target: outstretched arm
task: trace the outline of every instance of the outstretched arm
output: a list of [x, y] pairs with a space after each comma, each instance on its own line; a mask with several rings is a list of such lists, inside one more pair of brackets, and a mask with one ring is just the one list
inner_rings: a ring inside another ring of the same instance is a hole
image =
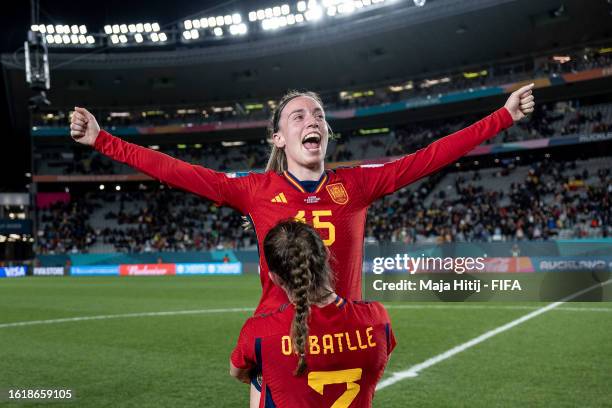
[[251, 195], [252, 183], [252, 177], [230, 178], [223, 173], [175, 159], [163, 153], [127, 142], [108, 133], [100, 128], [94, 116], [84, 108], [76, 107], [71, 120], [71, 135], [74, 140], [82, 144], [93, 147], [101, 153], [115, 160], [127, 165], [167, 184], [193, 193], [214, 201], [217, 205], [229, 205], [245, 213], [248, 212], [248, 199]]
[[426, 147], [392, 162], [379, 166], [361, 167], [364, 191], [368, 203], [380, 197], [393, 192], [454, 162], [469, 152], [484, 141], [496, 135], [533, 111], [535, 103], [532, 91], [534, 84], [530, 84], [512, 93], [504, 106], [490, 115], [466, 128], [444, 137], [432, 143]]

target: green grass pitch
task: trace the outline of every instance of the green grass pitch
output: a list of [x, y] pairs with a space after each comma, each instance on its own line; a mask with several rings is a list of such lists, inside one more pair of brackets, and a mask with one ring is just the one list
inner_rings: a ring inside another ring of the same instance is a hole
[[[260, 288], [257, 276], [246, 275], [233, 277], [32, 277], [0, 280], [0, 389], [58, 388], [75, 390], [76, 400], [66, 403], [26, 403], [0, 402], [7, 406], [139, 407], [247, 407], [248, 388], [228, 376], [228, 359], [242, 324], [251, 313], [240, 308], [254, 308], [259, 297]], [[532, 319], [422, 371], [417, 377], [406, 379], [377, 392], [374, 407], [473, 407], [516, 406], [589, 407], [612, 406], [612, 303], [568, 303]], [[415, 365], [545, 305], [541, 303], [435, 304], [388, 304], [398, 343], [384, 378]], [[5, 323], [119, 314], [179, 311], [202, 311], [92, 320], [83, 320], [8, 327]]]

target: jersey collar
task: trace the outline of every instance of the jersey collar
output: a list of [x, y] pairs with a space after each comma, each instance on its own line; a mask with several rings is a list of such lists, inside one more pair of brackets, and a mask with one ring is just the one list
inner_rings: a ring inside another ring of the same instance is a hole
[[322, 188], [325, 184], [329, 178], [325, 170], [312, 192], [307, 191], [302, 184], [303, 183], [288, 171], [283, 171], [283, 175], [288, 182], [299, 191], [303, 193], [318, 193]]

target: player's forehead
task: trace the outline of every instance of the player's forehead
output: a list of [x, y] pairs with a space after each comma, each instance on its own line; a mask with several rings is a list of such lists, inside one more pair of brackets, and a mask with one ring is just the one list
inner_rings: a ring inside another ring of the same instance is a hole
[[281, 115], [287, 117], [293, 113], [301, 111], [314, 113], [315, 112], [323, 112], [323, 108], [319, 102], [309, 96], [303, 95], [295, 98], [288, 102], [281, 113]]

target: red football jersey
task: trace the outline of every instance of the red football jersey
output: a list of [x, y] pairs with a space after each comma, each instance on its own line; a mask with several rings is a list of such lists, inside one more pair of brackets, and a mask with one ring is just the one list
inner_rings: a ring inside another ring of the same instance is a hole
[[352, 407], [370, 407], [377, 382], [382, 375], [389, 356], [396, 343], [387, 313], [381, 304], [374, 302], [354, 302], [338, 297], [334, 303], [321, 308], [312, 306], [306, 351], [307, 371], [301, 376], [293, 376], [299, 358], [292, 349], [290, 332], [294, 311], [293, 305], [282, 306], [276, 313], [249, 318], [242, 329], [236, 347], [231, 356], [232, 364], [238, 368], [247, 369], [258, 368], [262, 374], [263, 381], [260, 407]]
[[[129, 143], [113, 136], [102, 130], [96, 139], [95, 149], [116, 160], [124, 163], [174, 187], [188, 191], [209, 199], [220, 205], [229, 205], [251, 218], [257, 236], [259, 253], [263, 255], [263, 240], [270, 229], [282, 220], [293, 218], [307, 222], [317, 229], [332, 253], [331, 266], [335, 274], [335, 290], [340, 296], [355, 300], [361, 299], [361, 281], [364, 232], [367, 209], [372, 202], [440, 169], [461, 157], [485, 140], [512, 125], [513, 121], [509, 113], [504, 107], [468, 127], [436, 141], [419, 151], [383, 165], [373, 165], [325, 171], [313, 193], [306, 192], [300, 182], [287, 173], [279, 174], [274, 172], [252, 173], [243, 177], [234, 177], [196, 165], [192, 165], [159, 152]], [[264, 257], [260, 255], [260, 275], [263, 291], [256, 313], [272, 312], [288, 300], [284, 292], [269, 279], [267, 266]]]

